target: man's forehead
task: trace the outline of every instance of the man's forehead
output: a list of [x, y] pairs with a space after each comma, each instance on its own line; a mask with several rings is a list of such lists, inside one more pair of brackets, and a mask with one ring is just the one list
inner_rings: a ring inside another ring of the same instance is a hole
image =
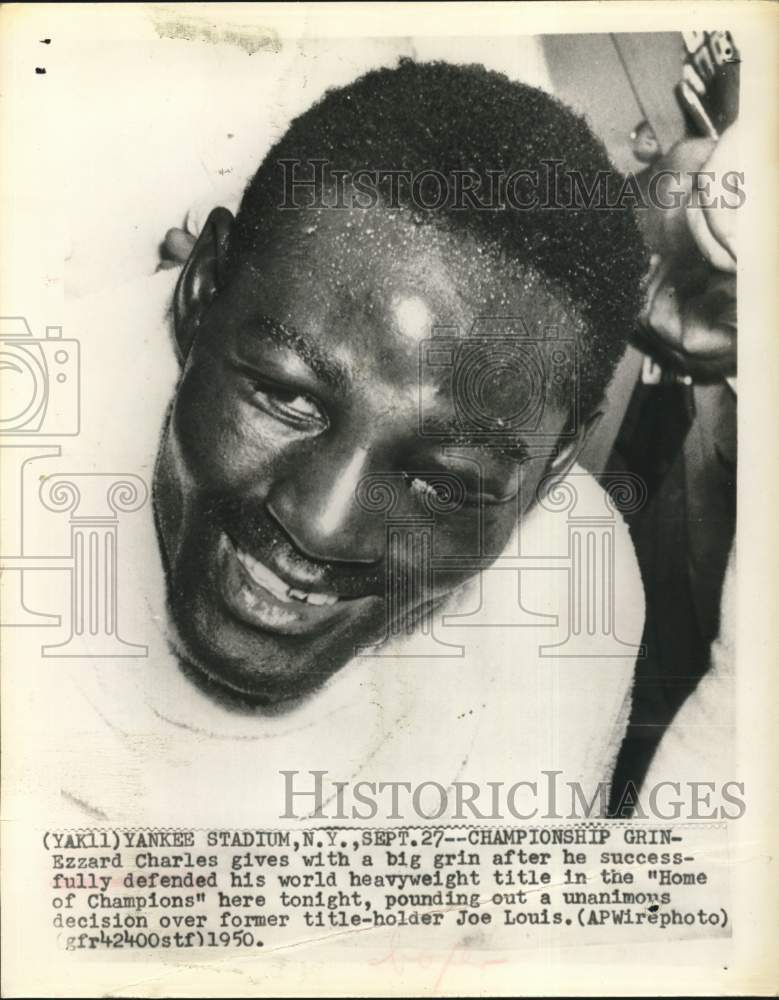
[[546, 327], [575, 325], [576, 312], [566, 295], [534, 270], [531, 263], [510, 260], [499, 248], [477, 238], [465, 228], [453, 228], [404, 209], [303, 209], [276, 213], [251, 261], [258, 285], [265, 285], [263, 278], [273, 277], [272, 290], [327, 310], [358, 306], [376, 317], [390, 314], [399, 332], [419, 341], [424, 331], [443, 324], [460, 325], [460, 336], [467, 336], [476, 320], [483, 317], [520, 317], [534, 335], [541, 335]]

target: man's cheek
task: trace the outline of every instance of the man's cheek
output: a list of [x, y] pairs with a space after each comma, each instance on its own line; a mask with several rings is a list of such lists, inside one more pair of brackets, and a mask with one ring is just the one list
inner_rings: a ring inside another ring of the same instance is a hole
[[460, 556], [464, 558], [479, 557], [481, 550], [482, 529], [478, 507], [459, 512], [454, 516], [437, 518], [433, 527], [433, 541], [432, 550], [433, 556], [440, 556], [449, 558]]
[[502, 552], [510, 538], [516, 522], [516, 510], [514, 504], [498, 507], [475, 504], [450, 517], [437, 518], [433, 528], [433, 557], [462, 558], [464, 567], [469, 568], [473, 559], [495, 557]]
[[273, 450], [260, 433], [243, 405], [226, 405], [225, 398], [212, 400], [210, 405], [202, 399], [193, 408], [185, 397], [180, 400], [174, 413], [174, 431], [181, 457], [188, 476], [198, 488], [209, 491], [223, 491], [239, 486], [256, 489], [267, 476], [273, 463]]
[[196, 479], [209, 478], [213, 471], [219, 468], [223, 461], [240, 453], [239, 446], [247, 431], [234, 387], [220, 365], [208, 355], [200, 354], [187, 368], [178, 393], [173, 413], [173, 430], [183, 460]]

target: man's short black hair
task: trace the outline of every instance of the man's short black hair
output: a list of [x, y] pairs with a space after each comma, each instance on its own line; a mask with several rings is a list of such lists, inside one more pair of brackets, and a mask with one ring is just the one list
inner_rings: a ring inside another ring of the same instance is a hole
[[[497, 248], [508, 263], [535, 271], [575, 305], [590, 331], [579, 351], [579, 397], [582, 416], [596, 407], [636, 322], [642, 299], [641, 280], [647, 266], [646, 251], [631, 208], [596, 208], [570, 198], [570, 178], [575, 171], [588, 188], [608, 173], [610, 191], [618, 188], [622, 179], [612, 166], [602, 143], [593, 135], [586, 121], [547, 93], [480, 66], [401, 60], [397, 67], [372, 70], [345, 87], [330, 90], [295, 121], [271, 149], [244, 193], [229, 251], [232, 267], [258, 246], [282, 203], [280, 160], [328, 160], [331, 168], [355, 173], [362, 170], [412, 171], [434, 170], [449, 177], [462, 170], [477, 173], [488, 190], [491, 171], [506, 177], [519, 169], [557, 178], [556, 202], [573, 207], [520, 210], [505, 205], [487, 210], [445, 206], [431, 213], [433, 224], [466, 232], [486, 245]], [[407, 188], [400, 188], [400, 208], [415, 211]]]

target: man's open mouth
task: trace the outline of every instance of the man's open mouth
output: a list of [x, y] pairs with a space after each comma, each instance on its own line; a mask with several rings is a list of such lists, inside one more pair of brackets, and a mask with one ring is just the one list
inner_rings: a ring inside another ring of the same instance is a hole
[[289, 586], [268, 567], [260, 561], [238, 547], [234, 546], [237, 558], [252, 579], [257, 585], [264, 588], [283, 602], [304, 601], [315, 606], [334, 605], [339, 599], [337, 595], [327, 593], [309, 592]]
[[218, 545], [217, 585], [230, 612], [244, 624], [266, 631], [289, 635], [304, 635], [321, 631], [335, 619], [343, 615], [345, 609], [362, 602], [364, 598], [344, 599], [333, 593], [318, 591], [308, 591], [291, 586], [283, 580], [269, 567], [241, 548], [226, 534], [222, 532]]

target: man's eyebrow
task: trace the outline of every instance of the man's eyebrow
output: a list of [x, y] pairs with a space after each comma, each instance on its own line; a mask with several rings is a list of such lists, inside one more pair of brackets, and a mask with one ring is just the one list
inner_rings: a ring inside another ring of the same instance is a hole
[[468, 433], [467, 429], [463, 429], [461, 422], [455, 417], [442, 417], [435, 414], [424, 418], [424, 436], [441, 436], [443, 444], [448, 447], [464, 447], [489, 454], [504, 451], [523, 451], [528, 447], [523, 432], [486, 435], [482, 433]]
[[342, 389], [349, 380], [347, 367], [339, 361], [327, 356], [313, 338], [298, 330], [263, 315], [251, 327], [260, 337], [271, 339], [276, 345], [286, 348], [299, 356], [303, 361], [316, 375], [336, 389]]
[[443, 417], [435, 415], [426, 416], [424, 422], [425, 430], [429, 433], [431, 433], [455, 437], [463, 435], [462, 427], [456, 417]]

